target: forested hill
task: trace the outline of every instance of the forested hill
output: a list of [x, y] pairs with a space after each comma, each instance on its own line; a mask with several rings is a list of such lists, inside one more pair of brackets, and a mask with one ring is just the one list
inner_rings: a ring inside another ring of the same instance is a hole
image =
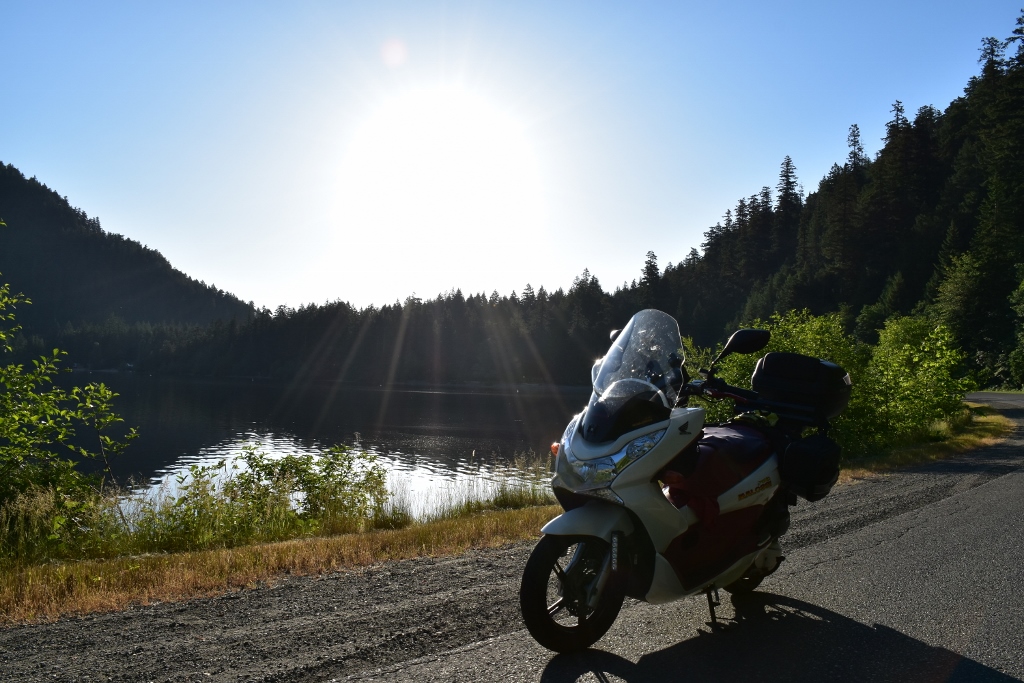
[[989, 380], [1023, 382], [1024, 374], [1019, 337], [1024, 294], [1020, 289], [1024, 259], [1024, 14], [1008, 40], [989, 38], [982, 41], [980, 74], [969, 81], [963, 95], [942, 111], [926, 105], [910, 116], [899, 101], [893, 105], [883, 148], [873, 160], [865, 155], [857, 126], [850, 127], [848, 158], [834, 165], [813, 194], [801, 198], [792, 161], [785, 158], [774, 193], [768, 187], [738, 202], [706, 235], [702, 254], [694, 250], [679, 264], [667, 269], [656, 298], [676, 314], [683, 329], [691, 330], [702, 342], [713, 342], [733, 323], [792, 309], [809, 308], [812, 312], [845, 311], [851, 327], [862, 339], [871, 340], [888, 316], [919, 312], [947, 325]]
[[26, 293], [34, 304], [18, 308], [18, 320], [28, 334], [52, 343], [60, 333], [85, 325], [117, 325], [147, 323], [206, 326], [216, 320], [247, 320], [253, 312], [252, 306], [227, 293], [193, 279], [173, 268], [161, 254], [121, 235], [104, 232], [97, 218], [91, 218], [35, 178], [27, 179], [17, 168], [0, 163], [0, 217], [8, 226], [0, 229], [0, 281], [10, 283], [13, 290]]
[[[251, 319], [199, 329], [163, 328], [142, 333], [109, 326], [68, 331], [57, 340], [79, 360], [91, 354], [90, 364], [108, 364], [127, 359], [153, 372], [330, 380], [365, 383], [499, 381], [585, 384], [592, 361], [606, 350], [609, 330], [621, 327], [636, 310], [655, 306], [676, 316], [684, 333], [703, 346], [715, 345], [739, 324], [794, 309], [808, 309], [814, 314], [841, 311], [850, 333], [869, 343], [889, 318], [910, 313], [949, 327], [983, 383], [1024, 385], [1024, 12], [1009, 39], [983, 39], [979, 73], [944, 111], [926, 105], [910, 115], [898, 101], [892, 107], [882, 150], [869, 159], [856, 124], [848, 132], [849, 151], [806, 197], [802, 194], [792, 159], [784, 158], [777, 182], [739, 200], [706, 234], [702, 245], [661, 271], [653, 244], [636, 280], [610, 293], [586, 270], [566, 292], [527, 285], [517, 294], [447, 292], [437, 297], [357, 310], [344, 302], [256, 311]], [[50, 191], [21, 177], [8, 167], [3, 183], [21, 183], [49, 201], [83, 241], [101, 231]], [[221, 309], [242, 304], [177, 275], [182, 284], [209, 298], [203, 314], [212, 320]], [[0, 269], [19, 288], [40, 300], [54, 285], [41, 282], [37, 292], [24, 278], [26, 263], [15, 270], [4, 253]], [[101, 295], [83, 301], [65, 286], [66, 316], [94, 305]], [[25, 230], [0, 191], [0, 210], [16, 230]], [[173, 272], [155, 252], [147, 252], [151, 262]], [[95, 261], [75, 273], [81, 278], [92, 274]], [[21, 246], [22, 260], [31, 259], [31, 247]], [[143, 249], [123, 239], [124, 248]]]
[[653, 250], [634, 282], [610, 294], [586, 271], [567, 292], [525, 287], [519, 296], [450, 293], [433, 299], [357, 311], [342, 303], [260, 313], [246, 328], [211, 330], [202, 338], [152, 359], [152, 368], [175, 372], [317, 377], [361, 382], [485, 380], [586, 383], [589, 365], [606, 348], [608, 330], [622, 326], [635, 310], [653, 306], [675, 314], [683, 331], [701, 345], [714, 345], [741, 323], [794, 309], [809, 309], [813, 314], [842, 311], [850, 332], [870, 343], [887, 318], [903, 314], [921, 315], [950, 327], [983, 383], [1024, 384], [1024, 289], [1021, 285], [1024, 256], [1024, 14], [1009, 39], [983, 39], [979, 73], [943, 112], [928, 105], [909, 115], [899, 101], [892, 106], [883, 147], [873, 159], [867, 156], [856, 124], [848, 132], [849, 151], [806, 197], [801, 194], [793, 160], [783, 160], [777, 183], [742, 199], [707, 231], [703, 245], [661, 272]]

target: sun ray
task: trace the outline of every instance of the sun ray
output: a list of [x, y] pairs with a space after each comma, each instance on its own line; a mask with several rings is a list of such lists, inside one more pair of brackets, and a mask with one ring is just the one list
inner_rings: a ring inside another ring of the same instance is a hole
[[386, 379], [383, 385], [383, 395], [375, 426], [378, 430], [385, 422], [389, 402], [394, 389], [394, 382], [401, 359], [401, 353], [403, 349], [412, 306], [406, 305], [401, 307], [398, 331], [395, 338]]
[[363, 319], [359, 329], [336, 376], [314, 423], [312, 433], [318, 433], [332, 405], [337, 394], [340, 389], [349, 369], [362, 345], [364, 339], [371, 325], [372, 316], [367, 312], [362, 313]]

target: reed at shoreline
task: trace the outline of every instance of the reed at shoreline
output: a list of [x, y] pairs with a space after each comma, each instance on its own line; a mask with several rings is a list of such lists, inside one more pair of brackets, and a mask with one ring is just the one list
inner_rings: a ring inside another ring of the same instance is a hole
[[[282, 575], [317, 575], [417, 557], [455, 555], [473, 548], [488, 548], [537, 538], [544, 523], [558, 514], [545, 481], [548, 465], [544, 459], [524, 460], [511, 466], [507, 476], [485, 490], [470, 485], [441, 493], [442, 503], [429, 518], [414, 519], [410, 502], [399, 493], [379, 512], [377, 518], [360, 531], [330, 535], [310, 535], [295, 539], [182, 552], [150, 553], [100, 559], [35, 562], [7, 562], [0, 566], [0, 624], [52, 620], [68, 615], [122, 609], [134, 604], [183, 600], [269, 584]], [[999, 442], [1015, 428], [1012, 421], [988, 408], [971, 405], [957, 422], [936, 425], [929, 442], [845, 464], [840, 481], [848, 481], [961, 454]]]

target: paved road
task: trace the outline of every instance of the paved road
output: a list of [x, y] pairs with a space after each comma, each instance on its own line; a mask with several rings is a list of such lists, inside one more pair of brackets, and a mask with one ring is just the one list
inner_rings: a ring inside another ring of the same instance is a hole
[[[624, 611], [615, 626], [592, 650], [578, 655], [556, 656], [537, 646], [523, 630], [355, 677], [362, 680], [541, 681], [648, 681], [671, 680], [718, 681], [1014, 681], [1024, 679], [1024, 472], [1007, 451], [1024, 449], [1024, 437], [1019, 430], [1009, 444], [974, 463], [967, 459], [953, 465], [958, 474], [949, 495], [913, 509], [797, 549], [752, 599], [720, 609], [732, 622], [716, 633], [706, 625], [707, 611], [702, 599], [692, 598], [660, 608], [636, 602]], [[978, 394], [971, 397], [999, 407], [1020, 422], [1024, 415], [1024, 396]], [[914, 476], [929, 477], [929, 467], [905, 477], [912, 489]], [[894, 475], [888, 482], [898, 486], [904, 475]]]
[[794, 507], [792, 527], [783, 540], [788, 560], [749, 601], [719, 608], [730, 626], [714, 633], [706, 626], [706, 605], [696, 597], [659, 608], [629, 600], [613, 629], [588, 652], [558, 657], [536, 645], [523, 629], [515, 595], [530, 544], [471, 552], [455, 558], [424, 558], [317, 578], [291, 577], [272, 586], [183, 603], [142, 606], [123, 611], [0, 630], [0, 682], [276, 681], [302, 683], [351, 680], [406, 681], [717, 681], [1024, 681], [1024, 395], [973, 395], [1001, 409], [1019, 425], [1009, 441], [959, 458], [834, 488], [826, 500]]

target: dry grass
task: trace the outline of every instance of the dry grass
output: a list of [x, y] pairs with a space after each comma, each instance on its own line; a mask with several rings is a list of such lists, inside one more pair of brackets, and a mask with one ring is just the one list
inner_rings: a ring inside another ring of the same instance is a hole
[[471, 548], [493, 547], [538, 536], [540, 527], [560, 511], [555, 505], [477, 514], [469, 517], [433, 521], [398, 529], [199, 552], [129, 557], [102, 561], [85, 561], [27, 567], [0, 573], [0, 622], [9, 624], [53, 620], [63, 616], [124, 609], [130, 605], [180, 600], [271, 583], [282, 575], [316, 575], [371, 565], [382, 561], [457, 554]]
[[[493, 547], [537, 537], [543, 524], [561, 511], [555, 505], [483, 512], [472, 514], [468, 508], [448, 517], [412, 524], [404, 528], [197, 552], [146, 555], [98, 561], [85, 561], [10, 568], [0, 571], [0, 622], [9, 624], [53, 620], [63, 616], [123, 609], [131, 605], [181, 600], [269, 584], [282, 575], [316, 575], [416, 557], [455, 555], [471, 548]], [[972, 403], [973, 421], [939, 426], [937, 433], [944, 439], [902, 449], [876, 458], [858, 461], [843, 470], [840, 481], [846, 483], [902, 467], [938, 460], [999, 442], [1014, 429], [1013, 422], [992, 410]]]
[[998, 443], [1007, 437], [1015, 426], [1011, 420], [988, 407], [973, 403], [967, 403], [973, 419], [952, 425], [938, 424], [936, 432], [941, 439], [894, 450], [881, 456], [857, 460], [847, 464], [841, 472], [839, 483], [847, 483], [900, 468], [923, 464], [962, 454], [980, 448]]

